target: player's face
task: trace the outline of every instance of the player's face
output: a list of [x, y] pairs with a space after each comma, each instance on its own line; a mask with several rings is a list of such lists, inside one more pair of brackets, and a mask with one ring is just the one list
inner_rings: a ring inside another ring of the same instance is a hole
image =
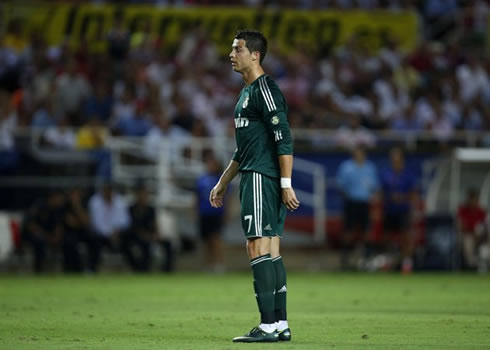
[[255, 53], [252, 54], [246, 46], [245, 40], [241, 39], [235, 39], [232, 45], [232, 50], [229, 55], [230, 59], [233, 69], [237, 72], [242, 72], [248, 69], [257, 58], [257, 54]]

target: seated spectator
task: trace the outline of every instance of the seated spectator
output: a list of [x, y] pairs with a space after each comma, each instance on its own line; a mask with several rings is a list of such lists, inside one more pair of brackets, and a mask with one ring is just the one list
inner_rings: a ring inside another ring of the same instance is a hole
[[89, 201], [89, 216], [92, 229], [96, 235], [97, 245], [97, 256], [94, 262], [94, 270], [97, 271], [100, 261], [100, 255], [103, 248], [107, 248], [114, 253], [120, 251], [120, 239], [124, 231], [128, 229], [131, 223], [127, 206], [122, 196], [115, 192], [111, 183], [105, 183], [101, 191], [94, 194]]
[[110, 179], [112, 174], [111, 169], [111, 152], [103, 148], [104, 146], [107, 135], [107, 129], [102, 125], [100, 120], [96, 117], [92, 117], [82, 128], [80, 128], [76, 136], [77, 149], [88, 151], [96, 163], [95, 176], [108, 180]]
[[71, 125], [77, 126], [82, 124], [82, 119], [80, 113], [80, 108], [85, 100], [90, 95], [91, 87], [87, 79], [79, 71], [77, 67], [77, 63], [74, 58], [70, 58], [66, 64], [66, 71], [59, 76], [56, 81], [56, 95], [57, 107], [59, 108], [59, 112], [67, 116]]
[[460, 88], [459, 90], [460, 94], [460, 100], [464, 103], [471, 103], [489, 96], [490, 92], [488, 92], [490, 77], [486, 70], [482, 61], [473, 54], [469, 54], [466, 62], [458, 67], [456, 73]]
[[394, 131], [402, 133], [419, 131], [423, 130], [423, 124], [416, 118], [414, 113], [415, 107], [414, 105], [410, 105], [406, 110], [399, 111], [399, 113], [392, 119], [391, 123], [391, 127]]
[[348, 150], [352, 150], [359, 146], [364, 147], [371, 147], [375, 146], [376, 142], [376, 136], [367, 129], [361, 126], [361, 118], [358, 116], [353, 116], [348, 118], [349, 121], [349, 125], [343, 126], [338, 129], [335, 133], [334, 137], [337, 146]]
[[152, 127], [149, 116], [148, 116], [147, 112], [142, 104], [137, 106], [135, 114], [129, 118], [121, 119], [119, 121], [114, 128], [117, 134], [124, 136], [145, 136]]
[[458, 228], [461, 235], [464, 263], [467, 268], [477, 268], [479, 246], [482, 242], [478, 234], [482, 232], [482, 226], [485, 222], [486, 214], [485, 210], [480, 205], [478, 199], [478, 192], [474, 189], [470, 189], [467, 194], [466, 201], [459, 207], [457, 217]]
[[[84, 198], [84, 194], [82, 190], [78, 188], [74, 188], [69, 191], [63, 210], [63, 249], [65, 258], [64, 263], [64, 271], [77, 273], [85, 271], [95, 273], [98, 254], [98, 246], [96, 237], [90, 226], [90, 220], [87, 208], [87, 204]], [[87, 254], [86, 260], [81, 256], [80, 245], [85, 245], [86, 249], [84, 250]]]
[[440, 103], [433, 104], [434, 115], [434, 119], [428, 122], [426, 126], [431, 132], [434, 138], [442, 142], [446, 142], [452, 135], [454, 131], [453, 125], [452, 125], [450, 120], [449, 120], [444, 112]]
[[483, 119], [483, 113], [477, 108], [470, 105], [465, 105], [461, 114], [461, 118], [456, 125], [456, 129], [463, 130], [476, 131], [481, 130], [484, 126]]
[[[64, 197], [61, 191], [53, 191], [45, 198], [33, 204], [26, 213], [22, 225], [21, 234], [23, 244], [27, 244], [31, 245], [34, 253], [33, 266], [34, 273], [40, 273], [44, 271], [47, 252], [48, 248], [59, 249], [63, 239], [62, 211], [64, 203]], [[65, 260], [68, 258], [65, 255]]]
[[78, 131], [76, 138], [76, 144], [79, 149], [84, 150], [91, 150], [103, 148], [107, 134], [107, 129], [103, 126], [101, 122], [96, 116], [92, 116]]
[[145, 155], [152, 159], [156, 159], [160, 154], [160, 145], [164, 140], [168, 141], [172, 151], [168, 153], [172, 157], [177, 157], [179, 150], [181, 151], [186, 143], [188, 142], [189, 136], [188, 132], [178, 126], [172, 124], [170, 120], [162, 113], [156, 115], [154, 119], [154, 124], [144, 138], [144, 151]]
[[66, 118], [61, 118], [57, 126], [52, 126], [47, 129], [43, 136], [44, 141], [47, 146], [59, 149], [67, 150], [71, 150], [75, 149], [76, 143], [76, 137], [75, 133], [72, 128], [71, 129]]
[[[136, 112], [136, 103], [134, 94], [131, 88], [123, 84], [118, 84], [116, 91], [120, 90], [122, 92], [115, 93], [116, 97], [113, 107], [111, 119], [109, 122], [111, 128], [117, 125], [122, 120], [128, 119], [133, 117]], [[118, 98], [117, 95], [122, 95]]]
[[95, 87], [95, 91], [93, 95], [89, 96], [85, 102], [83, 110], [84, 110], [84, 117], [89, 118], [95, 115], [99, 117], [102, 122], [106, 123], [109, 119], [111, 117], [113, 102], [112, 98], [109, 94], [107, 85], [102, 82], [98, 82]]
[[173, 125], [177, 126], [189, 132], [192, 132], [193, 125], [196, 118], [192, 111], [190, 103], [183, 97], [178, 95], [175, 99], [176, 101], [176, 107], [175, 114], [171, 117]]
[[41, 129], [45, 129], [49, 127], [52, 127], [56, 125], [56, 121], [54, 105], [54, 101], [50, 100], [42, 101], [38, 109], [34, 112], [31, 124], [32, 127]]
[[[131, 219], [131, 224], [125, 235], [123, 236], [122, 245], [123, 252], [128, 262], [134, 271], [143, 272], [149, 272], [151, 268], [152, 253], [152, 245], [161, 245], [162, 247], [165, 259], [161, 266], [161, 270], [169, 272], [173, 270], [174, 266], [174, 255], [171, 243], [168, 241], [162, 241], [158, 232], [156, 221], [156, 212], [154, 207], [150, 204], [148, 191], [143, 184], [139, 184], [135, 191], [136, 197], [135, 203], [131, 206], [129, 211]], [[135, 249], [139, 249], [139, 254], [135, 254]]]
[[340, 89], [335, 91], [331, 95], [331, 106], [332, 112], [347, 116], [357, 116], [361, 117], [361, 120], [368, 122], [374, 111], [373, 105], [370, 99], [366, 97], [364, 91], [357, 91], [358, 89], [354, 89], [354, 84], [344, 83], [340, 85]]

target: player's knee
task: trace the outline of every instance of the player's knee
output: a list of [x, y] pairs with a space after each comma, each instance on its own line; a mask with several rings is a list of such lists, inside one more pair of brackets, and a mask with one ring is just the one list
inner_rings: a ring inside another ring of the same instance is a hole
[[259, 238], [255, 239], [248, 239], [247, 242], [247, 251], [250, 259], [251, 259], [271, 253], [271, 248], [270, 239], [268, 238]]
[[271, 240], [271, 246], [270, 250], [271, 258], [275, 258], [279, 256], [280, 256], [280, 238], [278, 237], [273, 237]]

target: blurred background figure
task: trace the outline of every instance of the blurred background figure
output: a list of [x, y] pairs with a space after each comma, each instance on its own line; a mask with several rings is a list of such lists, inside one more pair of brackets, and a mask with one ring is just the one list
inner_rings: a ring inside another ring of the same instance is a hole
[[46, 146], [52, 148], [63, 150], [74, 150], [76, 146], [76, 136], [74, 130], [68, 125], [68, 121], [64, 118], [60, 118], [58, 124], [48, 127], [43, 135], [43, 140]]
[[99, 249], [99, 243], [97, 237], [91, 227], [90, 217], [88, 212], [87, 201], [83, 190], [79, 188], [73, 188], [68, 191], [63, 210], [63, 218], [62, 222], [63, 230], [63, 249], [65, 258], [63, 266], [64, 272], [75, 273], [87, 272], [90, 273], [95, 273], [97, 268]]
[[348, 125], [341, 126], [335, 133], [335, 139], [337, 146], [348, 150], [352, 150], [358, 147], [371, 148], [375, 146], [376, 142], [376, 138], [374, 134], [366, 128], [361, 125], [361, 117], [355, 115], [348, 118]]
[[[445, 230], [450, 226], [454, 234], [456, 215], [463, 231], [469, 232], [475, 208], [458, 213], [459, 193], [467, 188], [466, 180], [480, 193], [482, 209], [488, 210], [484, 181], [490, 161], [463, 171], [461, 184], [453, 189], [448, 164], [457, 147], [487, 149], [490, 145], [490, 64], [488, 47], [490, 3], [486, 0], [458, 1], [361, 0], [323, 1], [204, 0], [148, 1], [141, 7], [133, 0], [85, 2], [67, 0], [62, 2], [0, 2], [0, 210], [19, 221], [52, 187], [83, 190], [81, 204], [75, 205], [77, 195], [68, 190], [62, 244], [74, 258], [64, 268], [69, 271], [94, 270], [98, 258], [91, 241], [96, 236], [87, 200], [100, 180], [132, 184], [143, 177], [151, 197], [147, 204], [155, 210], [161, 236], [172, 235], [173, 242], [153, 240], [170, 257], [193, 245], [201, 230], [197, 217], [208, 210], [201, 207], [193, 225], [181, 225], [180, 216], [194, 210], [198, 177], [212, 176], [213, 171], [202, 172], [208, 160], [202, 149], [210, 148], [221, 159], [233, 135], [232, 112], [243, 80], [222, 66], [229, 64], [229, 41], [214, 29], [228, 25], [228, 13], [252, 20], [260, 8], [259, 30], [268, 31], [267, 23], [274, 23], [278, 33], [291, 31], [291, 36], [271, 35], [265, 66], [285, 94], [289, 106], [288, 121], [294, 134], [296, 156], [326, 172], [326, 195], [321, 203], [313, 170], [296, 166], [295, 175], [298, 187], [316, 200], [288, 218], [286, 229], [312, 245], [345, 238], [344, 251], [348, 251], [370, 231], [375, 241], [384, 235], [381, 252], [392, 255], [401, 266], [418, 268], [458, 268], [451, 254], [434, 255], [429, 242], [436, 241], [441, 251], [452, 240]], [[364, 175], [347, 185], [348, 176], [335, 176], [349, 168], [360, 175], [368, 163], [379, 170], [383, 201], [377, 201], [374, 189], [354, 190], [366, 185]], [[462, 241], [474, 240], [476, 255], [465, 260], [474, 269], [485, 237], [463, 233]], [[359, 145], [369, 152], [370, 163], [344, 162]], [[334, 18], [340, 35], [314, 32], [326, 17]], [[219, 245], [216, 234], [202, 239], [208, 252]], [[233, 244], [231, 219], [223, 227], [225, 243]], [[410, 186], [418, 192], [417, 210], [407, 199]], [[141, 269], [139, 243], [130, 242], [131, 250]], [[442, 229], [438, 220], [427, 222], [437, 213], [450, 219]], [[389, 153], [393, 145], [402, 145], [405, 152], [401, 157]], [[220, 264], [219, 253], [209, 253], [209, 265]], [[294, 28], [299, 14], [306, 25], [301, 33]], [[174, 269], [174, 258], [164, 259], [162, 269]], [[337, 262], [339, 251], [328, 245], [329, 255]], [[84, 229], [82, 209], [88, 212], [90, 224]], [[229, 6], [225, 12], [215, 12], [220, 5]], [[120, 196], [132, 200], [132, 190]], [[387, 156], [398, 159], [385, 166]], [[417, 232], [411, 241], [410, 226]], [[346, 234], [341, 233], [343, 215]], [[208, 19], [217, 25], [208, 27]]]
[[114, 61], [115, 65], [113, 68], [113, 75], [118, 76], [123, 73], [124, 67], [124, 62], [126, 58], [129, 51], [130, 39], [130, 33], [124, 24], [124, 16], [122, 10], [115, 11], [114, 22], [112, 27], [107, 35], [107, 53], [110, 58]]
[[487, 216], [486, 211], [479, 205], [478, 191], [473, 188], [468, 190], [465, 202], [458, 208], [457, 219], [457, 224], [460, 236], [460, 241], [462, 245], [463, 262], [465, 267], [469, 269], [476, 269], [477, 267], [481, 246], [486, 243], [486, 235], [485, 220]]
[[102, 185], [101, 191], [96, 193], [90, 198], [88, 207], [91, 227], [96, 236], [97, 248], [97, 256], [94, 263], [95, 271], [97, 271], [100, 263], [101, 253], [104, 248], [114, 253], [119, 253], [121, 248], [121, 237], [131, 225], [131, 219], [126, 202], [120, 194], [115, 191], [113, 183], [107, 182]]
[[383, 239], [385, 248], [389, 247], [393, 243], [394, 235], [398, 234], [400, 237], [401, 268], [403, 273], [410, 273], [413, 268], [413, 259], [414, 241], [413, 232], [411, 231], [413, 195], [415, 190], [414, 176], [406, 166], [403, 152], [401, 148], [395, 148], [390, 151], [390, 165], [383, 170], [380, 175], [381, 180], [383, 204]]
[[205, 242], [205, 254], [207, 270], [216, 273], [220, 273], [224, 272], [223, 255], [222, 231], [225, 218], [225, 211], [224, 206], [220, 208], [215, 208], [210, 205], [209, 198], [209, 194], [211, 190], [218, 181], [222, 172], [222, 168], [219, 162], [216, 158], [213, 152], [209, 151], [204, 155], [206, 171], [197, 179], [196, 186], [198, 220], [200, 237]]
[[90, 96], [91, 90], [91, 86], [85, 76], [80, 71], [74, 58], [70, 58], [66, 63], [64, 72], [56, 78], [56, 106], [59, 110], [59, 112], [66, 116], [70, 122], [71, 125], [80, 126], [83, 122], [83, 117], [81, 112], [81, 108], [86, 99]]
[[368, 257], [368, 244], [370, 224], [370, 204], [379, 188], [378, 174], [375, 165], [367, 159], [364, 148], [357, 146], [352, 153], [352, 158], [345, 161], [341, 164], [337, 173], [336, 178], [337, 184], [343, 196], [343, 231], [341, 239], [341, 269], [348, 269], [352, 267], [348, 257], [355, 247], [362, 256], [361, 263]]
[[[55, 255], [60, 252], [63, 238], [63, 213], [64, 197], [62, 192], [58, 190], [52, 190], [45, 198], [41, 198], [28, 209], [22, 223], [22, 236], [24, 248], [27, 246], [31, 246], [33, 253], [33, 271], [36, 273], [41, 273], [45, 271], [45, 264], [48, 253]], [[71, 258], [65, 255], [65, 261]]]
[[150, 204], [150, 199], [148, 191], [143, 182], [137, 184], [134, 192], [135, 196], [135, 201], [129, 210], [131, 223], [129, 227], [122, 237], [122, 249], [126, 259], [133, 270], [139, 272], [150, 272], [153, 258], [152, 255], [154, 248], [162, 248], [163, 252], [163, 260], [161, 266], [161, 271], [170, 272], [174, 270], [174, 255], [173, 248], [170, 241], [162, 240], [158, 231], [156, 217], [156, 212], [154, 206]]
[[92, 116], [88, 120], [78, 131], [76, 138], [76, 144], [77, 148], [88, 153], [95, 163], [95, 176], [107, 181], [111, 179], [112, 175], [111, 154], [109, 150], [105, 148], [106, 139], [108, 138], [108, 130], [96, 116]]
[[10, 99], [12, 97], [7, 93], [0, 90], [0, 172], [4, 173], [11, 172], [14, 170], [18, 160], [19, 155], [16, 149], [14, 133], [17, 126], [17, 114]]

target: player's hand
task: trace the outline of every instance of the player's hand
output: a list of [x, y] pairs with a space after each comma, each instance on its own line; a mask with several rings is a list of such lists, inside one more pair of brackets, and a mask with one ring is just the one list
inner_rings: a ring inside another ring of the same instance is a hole
[[223, 200], [226, 190], [226, 186], [224, 186], [219, 183], [217, 183], [210, 192], [209, 199], [211, 206], [215, 208], [219, 208], [223, 206]]
[[293, 211], [299, 207], [300, 203], [298, 199], [297, 199], [293, 188], [283, 188], [281, 192], [282, 192], [282, 201], [288, 210]]

